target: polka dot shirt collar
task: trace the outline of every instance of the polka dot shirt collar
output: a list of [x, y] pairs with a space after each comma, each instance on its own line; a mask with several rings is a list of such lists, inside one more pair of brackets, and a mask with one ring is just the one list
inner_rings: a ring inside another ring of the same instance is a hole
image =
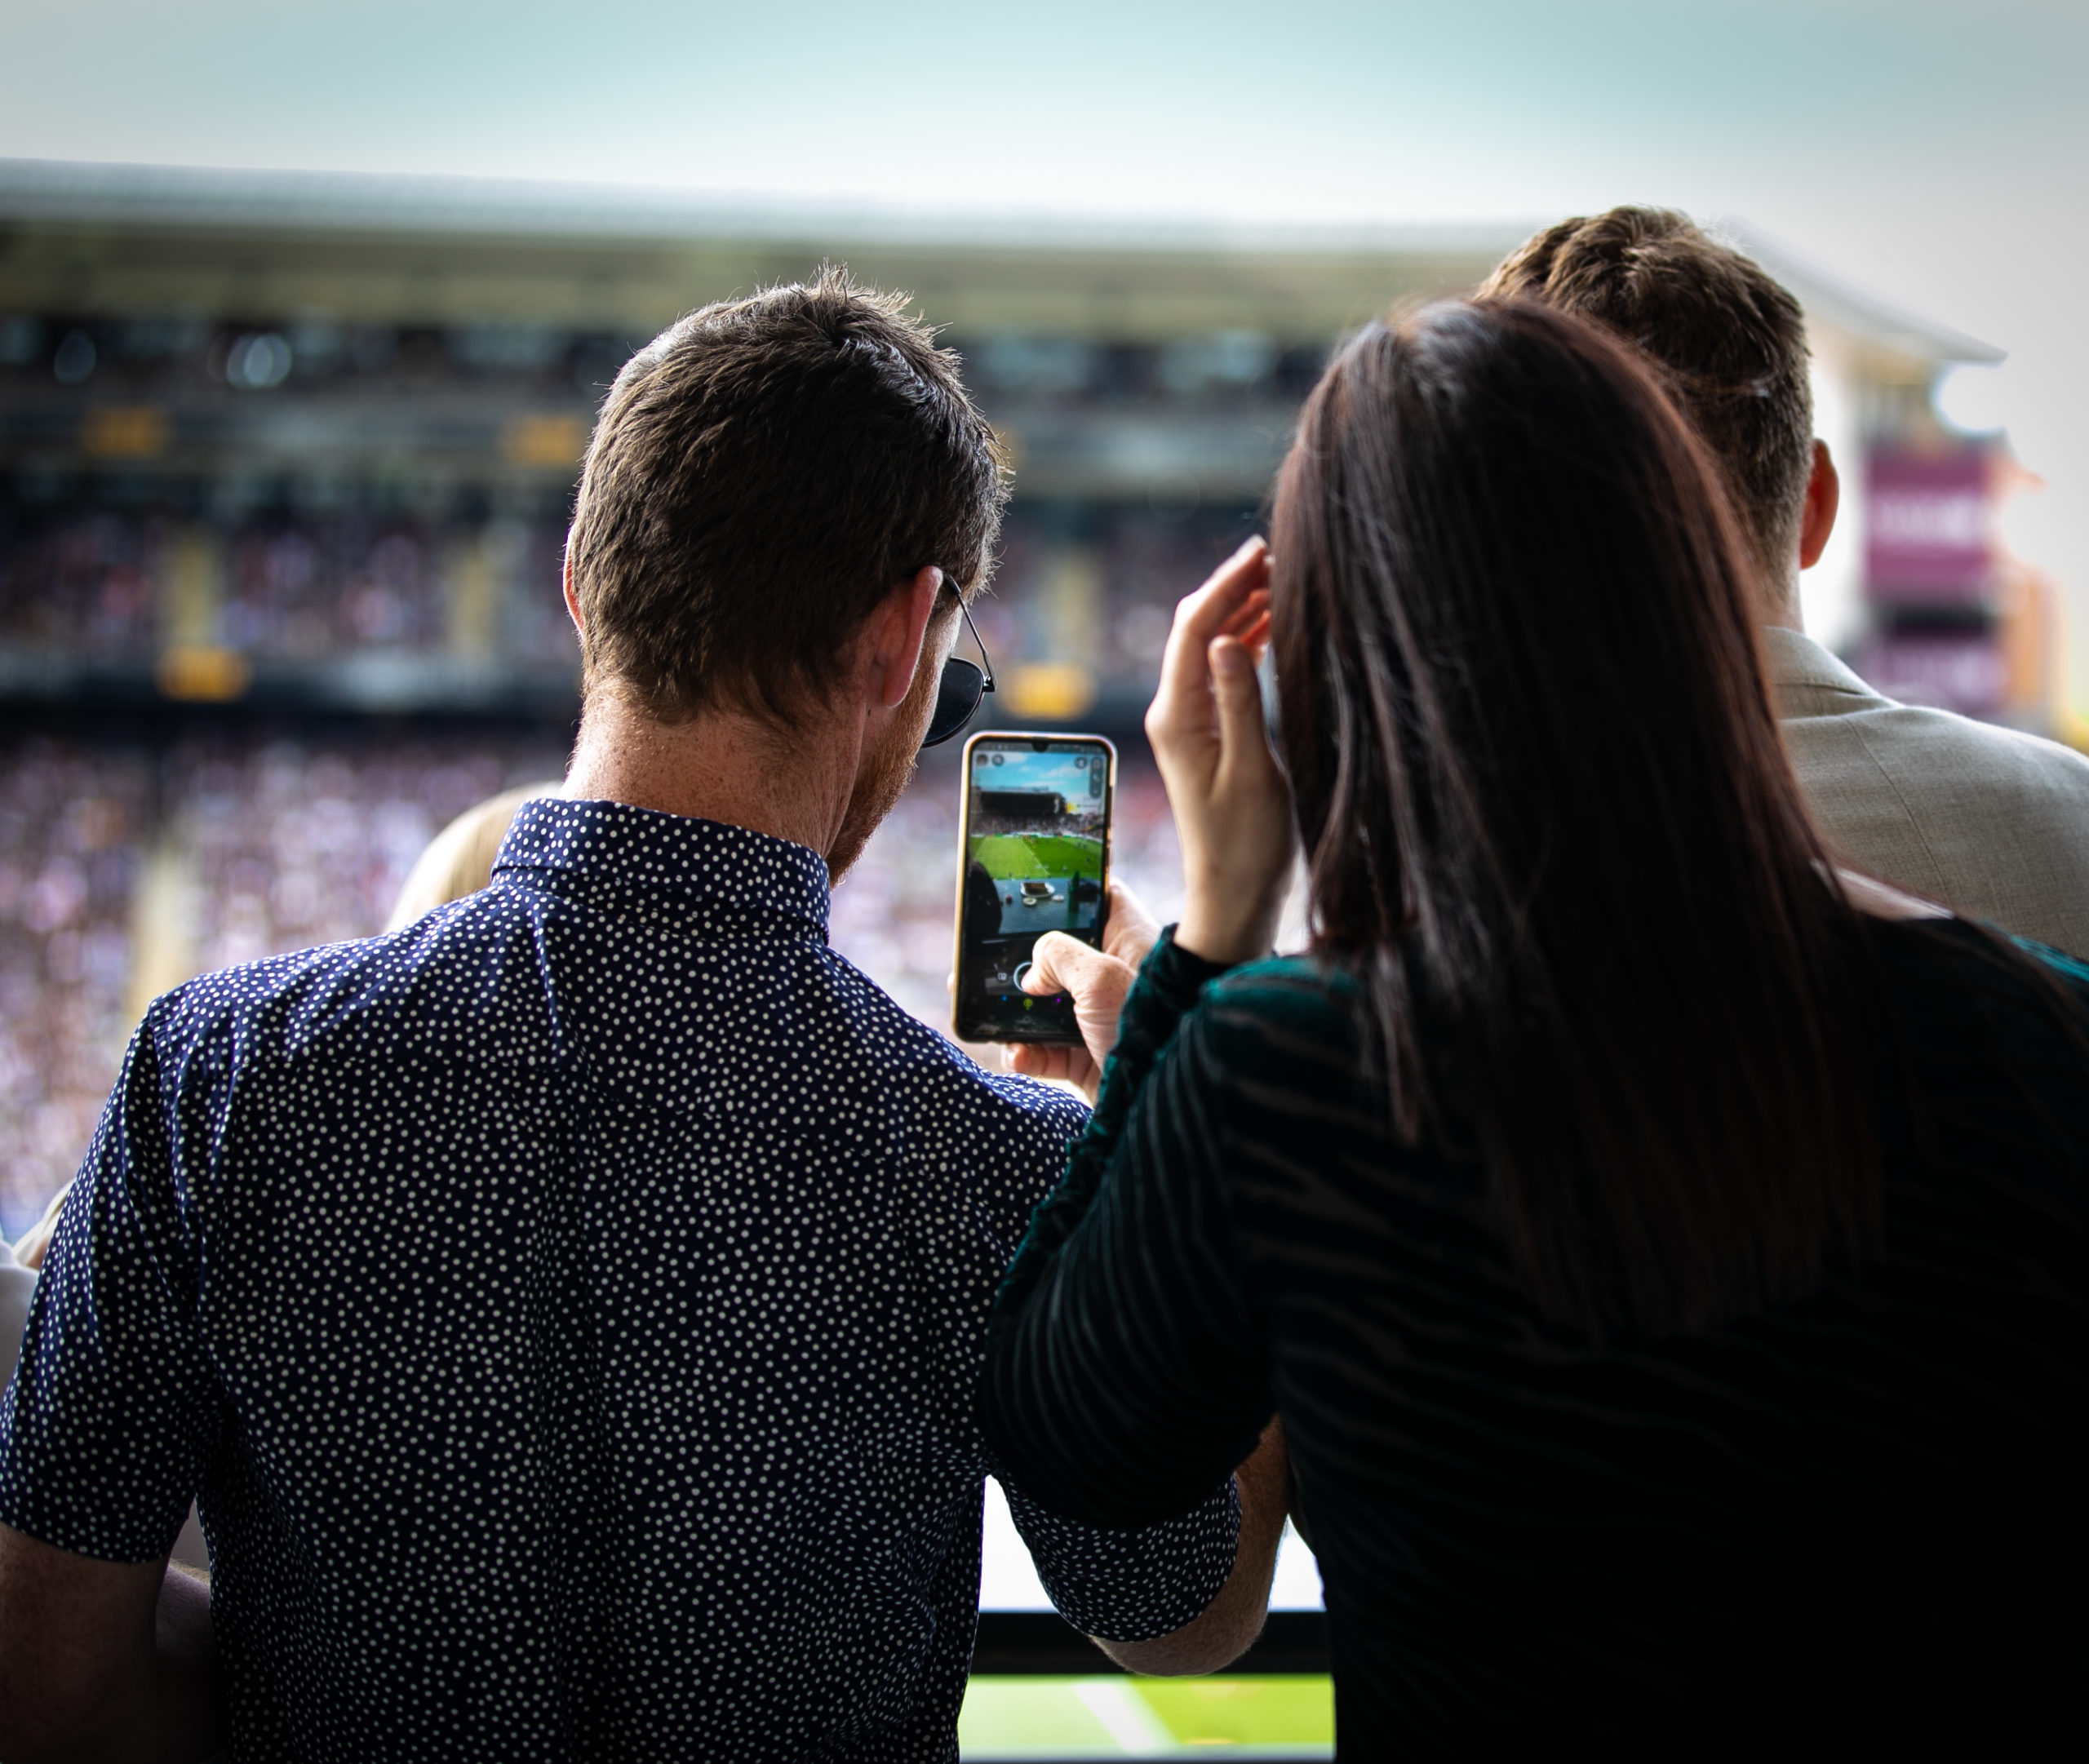
[[493, 866], [494, 880], [550, 893], [579, 905], [617, 911], [694, 915], [690, 929], [704, 936], [730, 935], [735, 929], [772, 936], [796, 933], [826, 941], [831, 892], [825, 860], [810, 848], [725, 823], [661, 812], [612, 801], [541, 798], [525, 801], [511, 826]]

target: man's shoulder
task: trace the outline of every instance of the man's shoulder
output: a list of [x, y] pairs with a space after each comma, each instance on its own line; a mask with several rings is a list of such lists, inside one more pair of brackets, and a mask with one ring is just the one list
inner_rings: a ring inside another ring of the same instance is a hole
[[1069, 1141], [1084, 1128], [1089, 1112], [1085, 1105], [1062, 1087], [1010, 1074], [990, 1070], [962, 1047], [911, 1011], [846, 958], [831, 951], [827, 953], [859, 1041], [880, 1081], [892, 1086], [895, 1093], [935, 1109], [955, 1106], [983, 1116], [1000, 1116], [1061, 1141]]
[[1882, 702], [1877, 708], [1784, 725], [1796, 777], [1833, 845], [1857, 867], [1914, 893], [2059, 949], [2089, 951], [2089, 759], [2050, 741], [1935, 709]]
[[1782, 728], [1800, 771], [1831, 772], [1840, 764], [1901, 779], [1904, 773], [1918, 787], [2064, 789], [2089, 797], [2089, 760], [2056, 742], [1944, 710], [1901, 702], [1878, 692], [1824, 646], [1795, 630], [1767, 625], [1761, 632], [1766, 670]]
[[2089, 757], [2051, 740], [1945, 711], [1883, 700], [1838, 717], [1788, 720], [1785, 729], [1803, 782], [1811, 766], [1833, 765], [1837, 745], [1846, 746], [1908, 795], [1911, 808], [1928, 798], [1956, 799], [1994, 810], [2059, 800], [2076, 809], [2089, 809]]
[[431, 1060], [484, 1054], [529, 1062], [552, 1056], [553, 1026], [540, 983], [531, 983], [536, 963], [533, 940], [521, 936], [528, 911], [513, 891], [494, 889], [434, 911], [397, 932], [281, 954], [201, 974], [153, 1000], [143, 1026], [163, 1065], [179, 1066], [204, 1049], [215, 1048], [239, 1066], [373, 1051], [381, 1046], [410, 1046]]

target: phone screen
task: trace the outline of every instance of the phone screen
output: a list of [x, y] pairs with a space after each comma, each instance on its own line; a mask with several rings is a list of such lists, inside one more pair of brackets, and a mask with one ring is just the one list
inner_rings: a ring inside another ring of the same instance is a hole
[[1062, 931], [1099, 947], [1103, 929], [1115, 762], [1115, 747], [1102, 738], [987, 732], [972, 736], [965, 748], [964, 801], [960, 844], [954, 1026], [960, 1039], [972, 1041], [1078, 1042], [1071, 999], [1063, 995], [1033, 996], [1020, 984], [1037, 937], [1046, 931]]

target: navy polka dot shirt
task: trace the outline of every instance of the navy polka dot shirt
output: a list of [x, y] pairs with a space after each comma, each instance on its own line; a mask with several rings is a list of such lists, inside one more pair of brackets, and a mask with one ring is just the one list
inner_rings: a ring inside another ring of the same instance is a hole
[[[383, 939], [310, 951], [203, 977], [156, 1001], [139, 1031], [55, 1241], [0, 1419], [0, 1519], [61, 1549], [114, 1561], [162, 1557], [196, 1496], [213, 1556], [213, 1621], [230, 1676], [235, 1759], [949, 1759], [974, 1630], [985, 1451], [970, 1412], [994, 1286], [1085, 1118], [1061, 1093], [981, 1070], [827, 948], [825, 866], [813, 851], [731, 827], [608, 804], [543, 800], [522, 808], [487, 889]], [[1076, 1626], [1121, 1640], [1164, 1634], [1200, 1613], [1231, 1569], [1238, 1508], [1230, 1482], [1184, 1518], [1144, 1531], [1089, 1531], [1009, 1497], [1049, 1592]]]

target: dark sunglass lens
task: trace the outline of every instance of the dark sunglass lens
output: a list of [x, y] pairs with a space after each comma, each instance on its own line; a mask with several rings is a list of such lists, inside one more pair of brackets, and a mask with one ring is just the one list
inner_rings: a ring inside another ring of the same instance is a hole
[[960, 733], [975, 713], [983, 696], [984, 675], [974, 663], [954, 658], [945, 663], [939, 682], [938, 698], [922, 747], [939, 745]]

